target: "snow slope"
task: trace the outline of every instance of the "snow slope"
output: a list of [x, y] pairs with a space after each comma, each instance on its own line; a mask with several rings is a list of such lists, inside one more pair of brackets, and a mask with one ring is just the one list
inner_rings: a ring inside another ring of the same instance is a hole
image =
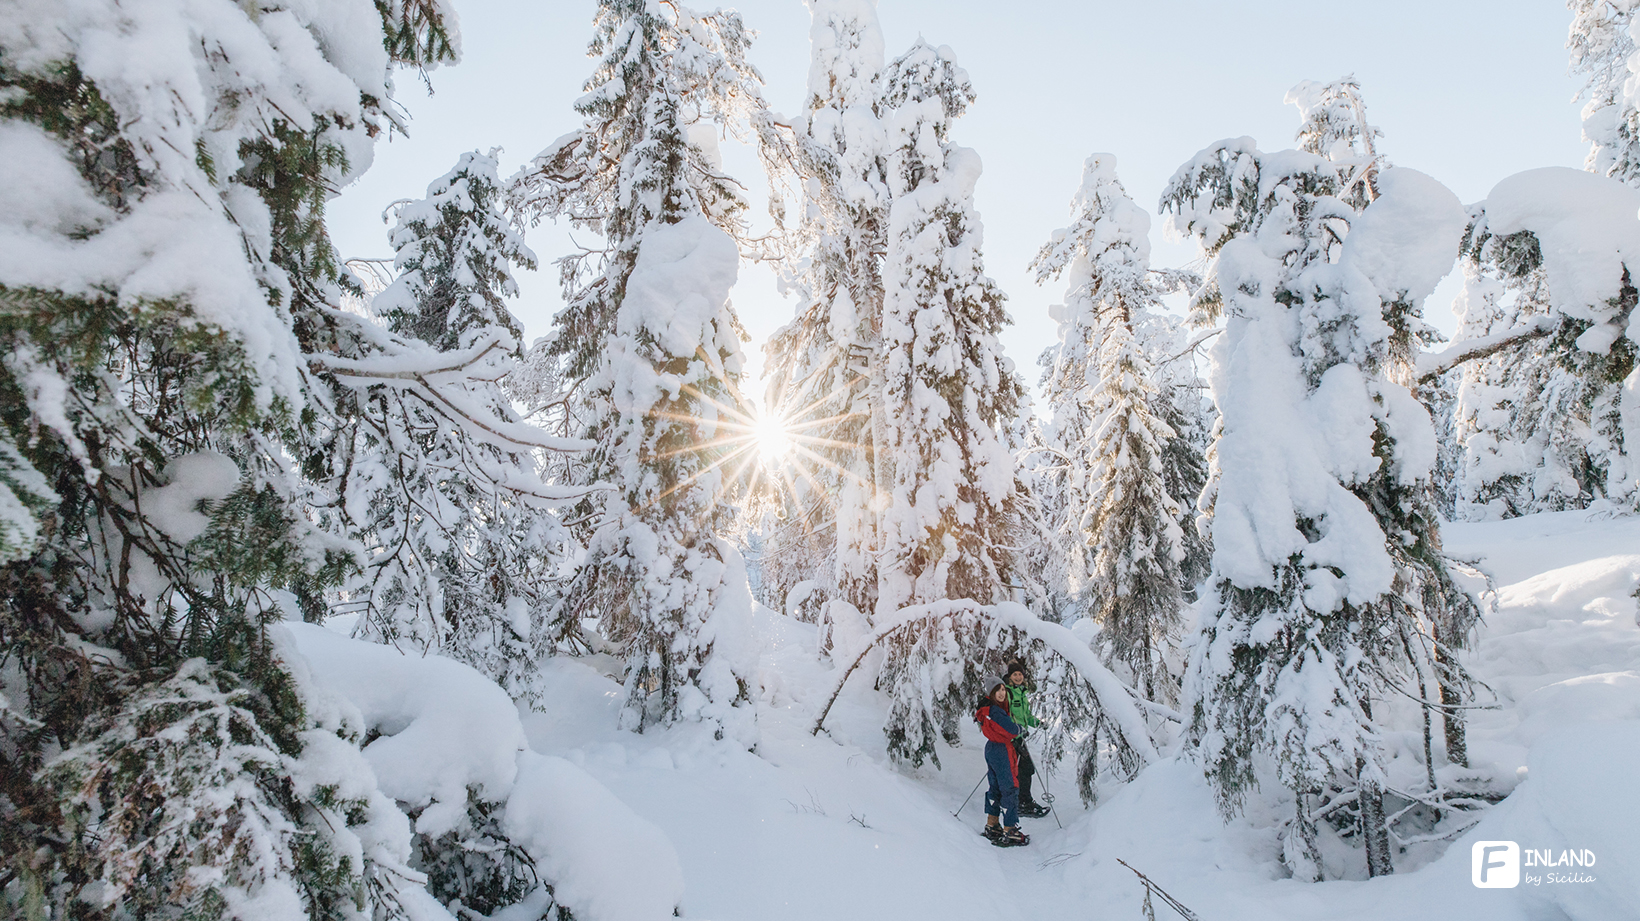
[[[818, 738], [807, 733], [834, 675], [814, 654], [814, 628], [761, 608], [754, 621], [761, 652], [754, 683], [762, 739], [755, 755], [714, 739], [700, 725], [636, 734], [615, 729], [622, 688], [585, 660], [556, 659], [545, 676], [542, 711], [520, 714], [530, 749], [581, 769], [577, 773], [670, 840], [682, 869], [682, 916], [715, 921], [933, 919], [1139, 918], [1143, 889], [1118, 858], [1145, 872], [1207, 921], [1242, 919], [1464, 918], [1640, 920], [1640, 789], [1632, 775], [1640, 759], [1640, 635], [1632, 592], [1640, 565], [1640, 518], [1599, 519], [1580, 512], [1450, 527], [1448, 549], [1467, 557], [1485, 556], [1500, 588], [1469, 664], [1497, 694], [1499, 709], [1473, 711], [1470, 750], [1478, 768], [1523, 778], [1511, 795], [1438, 857], [1385, 879], [1304, 884], [1282, 878], [1272, 814], [1256, 808], [1227, 824], [1220, 820], [1198, 766], [1178, 758], [1164, 759], [1087, 811], [1076, 800], [1066, 771], [1046, 779], [1058, 796], [1058, 818], [1027, 820], [1030, 848], [995, 849], [976, 833], [982, 819], [978, 794], [955, 819], [951, 814], [983, 774], [978, 734], [939, 754], [945, 770], [902, 771], [888, 763], [881, 727], [886, 702], [863, 673], [848, 684]], [[1480, 890], [1471, 884], [1471, 844], [1511, 839], [1527, 849], [1589, 849], [1598, 857], [1593, 868], [1556, 869], [1594, 876], [1594, 881]]]

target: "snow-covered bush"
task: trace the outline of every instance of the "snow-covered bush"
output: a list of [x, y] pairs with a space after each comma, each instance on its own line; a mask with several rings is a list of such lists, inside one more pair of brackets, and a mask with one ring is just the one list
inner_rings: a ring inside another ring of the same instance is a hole
[[137, 687], [119, 708], [101, 712], [86, 722], [80, 743], [47, 762], [37, 781], [53, 802], [32, 804], [35, 811], [53, 816], [50, 832], [66, 841], [86, 842], [51, 865], [20, 866], [23, 916], [66, 917], [77, 902], [92, 917], [152, 916], [179, 909], [189, 917], [358, 918], [360, 897], [389, 916], [404, 916], [404, 900], [417, 898], [408, 866], [409, 838], [403, 816], [368, 782], [368, 772], [344, 726], [309, 726], [299, 688], [286, 681], [267, 687], [247, 686], [239, 676], [192, 658], [171, 678]]
[[581, 769], [564, 760], [530, 751], [514, 704], [507, 692], [467, 665], [435, 655], [407, 655], [390, 647], [357, 641], [311, 625], [290, 624], [312, 699], [327, 700], [357, 747], [341, 754], [354, 759], [352, 786], [377, 788], [400, 824], [414, 892], [431, 899], [461, 921], [473, 921], [498, 914], [555, 921], [622, 921], [673, 917], [682, 895], [682, 876], [676, 853], [665, 837]]

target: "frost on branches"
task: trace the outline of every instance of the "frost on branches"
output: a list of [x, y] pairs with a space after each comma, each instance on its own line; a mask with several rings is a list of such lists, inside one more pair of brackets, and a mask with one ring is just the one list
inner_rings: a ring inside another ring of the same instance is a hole
[[[494, 157], [471, 151], [429, 188], [427, 198], [400, 205], [392, 237], [399, 276], [370, 303], [393, 333], [426, 344], [451, 366], [434, 389], [356, 377], [347, 379], [367, 388], [357, 426], [357, 445], [344, 502], [367, 535], [369, 556], [361, 580], [346, 591], [364, 637], [452, 656], [477, 668], [522, 697], [542, 656], [550, 652], [555, 632], [547, 622], [561, 536], [551, 511], [561, 492], [543, 482], [532, 451], [546, 436], [531, 438], [497, 382], [515, 366], [521, 329], [504, 302], [518, 292], [510, 266], [534, 267], [536, 259], [499, 211], [500, 189]], [[460, 401], [462, 413], [447, 412], [451, 400]]]
[[[982, 271], [980, 223], [971, 199], [981, 169], [978, 155], [949, 141], [949, 127], [974, 98], [967, 77], [948, 50], [919, 43], [884, 71], [882, 106], [889, 139], [888, 177], [892, 200], [888, 216], [882, 331], [883, 440], [877, 446], [892, 470], [878, 566], [877, 617], [882, 618], [903, 607], [947, 599], [970, 599], [986, 604], [1009, 599], [1010, 586], [1021, 583], [1013, 548], [1020, 543], [1014, 460], [999, 433], [1018, 411], [1024, 389], [995, 337], [1007, 320], [1001, 293]], [[893, 697], [886, 727], [892, 753], [915, 764], [933, 755], [936, 733], [954, 739], [956, 713], [965, 712], [978, 684], [983, 645], [977, 637], [930, 620], [923, 628], [903, 631], [889, 648], [881, 680]]]
[[1255, 782], [1253, 754], [1272, 755], [1279, 780], [1296, 794], [1297, 813], [1284, 836], [1285, 860], [1297, 877], [1315, 879], [1320, 871], [1312, 810], [1347, 794], [1359, 804], [1349, 813], [1373, 876], [1393, 871], [1382, 797], [1386, 781], [1381, 721], [1373, 715], [1391, 680], [1399, 687], [1421, 683], [1436, 649], [1454, 642], [1442, 632], [1474, 606], [1447, 575], [1428, 484], [1436, 450], [1430, 416], [1411, 394], [1420, 304], [1453, 263], [1464, 218], [1455, 198], [1432, 179], [1408, 170], [1378, 170], [1365, 187], [1370, 202], [1359, 212], [1342, 198], [1357, 171], [1307, 151], [1264, 152], [1243, 137], [1211, 145], [1178, 171], [1162, 197], [1176, 230], [1196, 237], [1213, 261], [1196, 302], [1201, 312], [1222, 312], [1226, 326], [1213, 348], [1210, 381], [1221, 415], [1204, 504], [1213, 541], [1213, 568], [1186, 680], [1193, 732], [1224, 810], [1235, 811]]
[[786, 167], [800, 182], [796, 197], [778, 213], [785, 239], [781, 283], [800, 297], [796, 318], [774, 334], [766, 348], [769, 372], [768, 405], [792, 435], [802, 472], [790, 482], [784, 521], [770, 535], [768, 574], [779, 606], [803, 586], [799, 610], [811, 610], [823, 626], [823, 647], [840, 646], [845, 654], [867, 631], [867, 619], [876, 611], [878, 534], [890, 468], [874, 447], [883, 436], [881, 385], [882, 267], [889, 201], [885, 127], [879, 115], [880, 76], [885, 50], [873, 0], [811, 0], [812, 42], [806, 117], [794, 139]]
[[568, 627], [595, 616], [606, 639], [617, 645], [626, 662], [626, 701], [621, 724], [632, 729], [684, 719], [710, 720], [745, 744], [754, 743], [743, 647], [750, 609], [742, 562], [719, 532], [729, 516], [728, 489], [755, 456], [748, 409], [739, 389], [743, 365], [740, 328], [727, 299], [738, 270], [741, 199], [736, 183], [722, 173], [715, 140], [726, 126], [743, 125], [760, 100], [759, 79], [744, 57], [748, 36], [732, 11], [699, 16], [684, 7], [628, 0], [607, 0], [598, 7], [592, 51], [600, 60], [576, 108], [586, 120], [581, 130], [553, 144], [514, 180], [512, 197], [523, 214], [560, 218], [603, 234], [605, 249], [561, 259], [566, 304], [533, 362], [574, 433], [597, 444], [584, 464], [569, 472], [571, 485], [598, 485], [575, 511], [588, 554], [560, 601], [559, 621]]
[[1082, 185], [1072, 203], [1075, 224], [1057, 232], [1032, 263], [1040, 281], [1068, 274], [1065, 304], [1054, 309], [1060, 325], [1060, 345], [1049, 353], [1043, 384], [1054, 416], [1046, 440], [1058, 463], [1047, 489], [1054, 493], [1052, 524], [1058, 546], [1054, 562], [1080, 610], [1099, 621], [1106, 662], [1121, 661], [1135, 687], [1151, 699], [1174, 697], [1174, 680], [1163, 661], [1164, 651], [1176, 640], [1186, 580], [1180, 568], [1186, 551], [1180, 502], [1168, 492], [1169, 444], [1182, 438], [1163, 420], [1171, 406], [1157, 386], [1158, 373], [1134, 330], [1160, 308], [1160, 289], [1149, 268], [1149, 216], [1128, 198], [1117, 177], [1112, 155], [1095, 153], [1085, 165]]

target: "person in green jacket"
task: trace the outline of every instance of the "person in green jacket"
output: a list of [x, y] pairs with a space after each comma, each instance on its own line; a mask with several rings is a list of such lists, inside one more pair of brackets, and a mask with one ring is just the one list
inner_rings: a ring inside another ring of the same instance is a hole
[[1023, 663], [1016, 660], [1008, 663], [1004, 674], [1008, 695], [1008, 707], [1010, 716], [1020, 729], [1020, 734], [1013, 742], [1018, 755], [1019, 816], [1040, 817], [1048, 814], [1048, 807], [1036, 803], [1031, 795], [1032, 779], [1035, 772], [1034, 765], [1025, 743], [1029, 729], [1043, 724], [1031, 712], [1028, 699], [1027, 678]]

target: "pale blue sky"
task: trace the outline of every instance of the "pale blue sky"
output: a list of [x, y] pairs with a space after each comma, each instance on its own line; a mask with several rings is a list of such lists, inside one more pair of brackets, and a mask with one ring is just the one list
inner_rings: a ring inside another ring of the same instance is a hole
[[[1036, 287], [1025, 266], [1049, 233], [1065, 223], [1084, 157], [1095, 151], [1115, 153], [1127, 191], [1145, 208], [1154, 209], [1163, 184], [1187, 157], [1218, 138], [1251, 134], [1267, 150], [1291, 146], [1298, 113], [1281, 102], [1287, 89], [1302, 79], [1328, 80], [1353, 72], [1363, 87], [1371, 120], [1386, 133], [1380, 148], [1398, 165], [1421, 169], [1446, 183], [1465, 203], [1483, 199], [1495, 181], [1523, 169], [1550, 165], [1581, 166], [1584, 152], [1563, 45], [1570, 15], [1561, 4], [1464, 0], [1394, 0], [1343, 2], [1160, 0], [1146, 3], [966, 0], [878, 0], [890, 58], [918, 38], [951, 46], [972, 78], [979, 100], [956, 130], [956, 140], [977, 150], [986, 165], [976, 196], [985, 227], [987, 269], [1007, 293], [1015, 325], [1003, 338], [1006, 350], [1034, 386], [1037, 356], [1055, 335], [1046, 311], [1062, 289]], [[432, 97], [402, 74], [400, 100], [412, 114], [411, 135], [379, 146], [374, 167], [330, 206], [330, 227], [345, 256], [388, 255], [382, 208], [394, 199], [418, 196], [466, 150], [502, 146], [504, 175], [578, 123], [571, 106], [585, 80], [592, 0], [456, 0], [462, 20], [464, 63], [432, 73]], [[745, 0], [732, 4], [761, 35], [751, 50], [774, 108], [793, 114], [802, 106], [807, 69], [809, 15], [801, 0]], [[543, 224], [528, 237], [545, 267], [520, 279], [524, 294], [514, 306], [531, 338], [543, 334], [558, 303], [553, 258], [571, 247], [567, 230]], [[749, 357], [759, 364], [763, 339], [790, 316], [794, 305], [777, 297], [768, 270], [746, 265], [732, 298], [750, 333]], [[1157, 219], [1152, 234], [1157, 265], [1182, 264], [1195, 256], [1191, 246], [1164, 242]], [[1426, 305], [1430, 321], [1449, 330], [1452, 278]], [[731, 156], [729, 167], [754, 191], [763, 185], [753, 158]]]

